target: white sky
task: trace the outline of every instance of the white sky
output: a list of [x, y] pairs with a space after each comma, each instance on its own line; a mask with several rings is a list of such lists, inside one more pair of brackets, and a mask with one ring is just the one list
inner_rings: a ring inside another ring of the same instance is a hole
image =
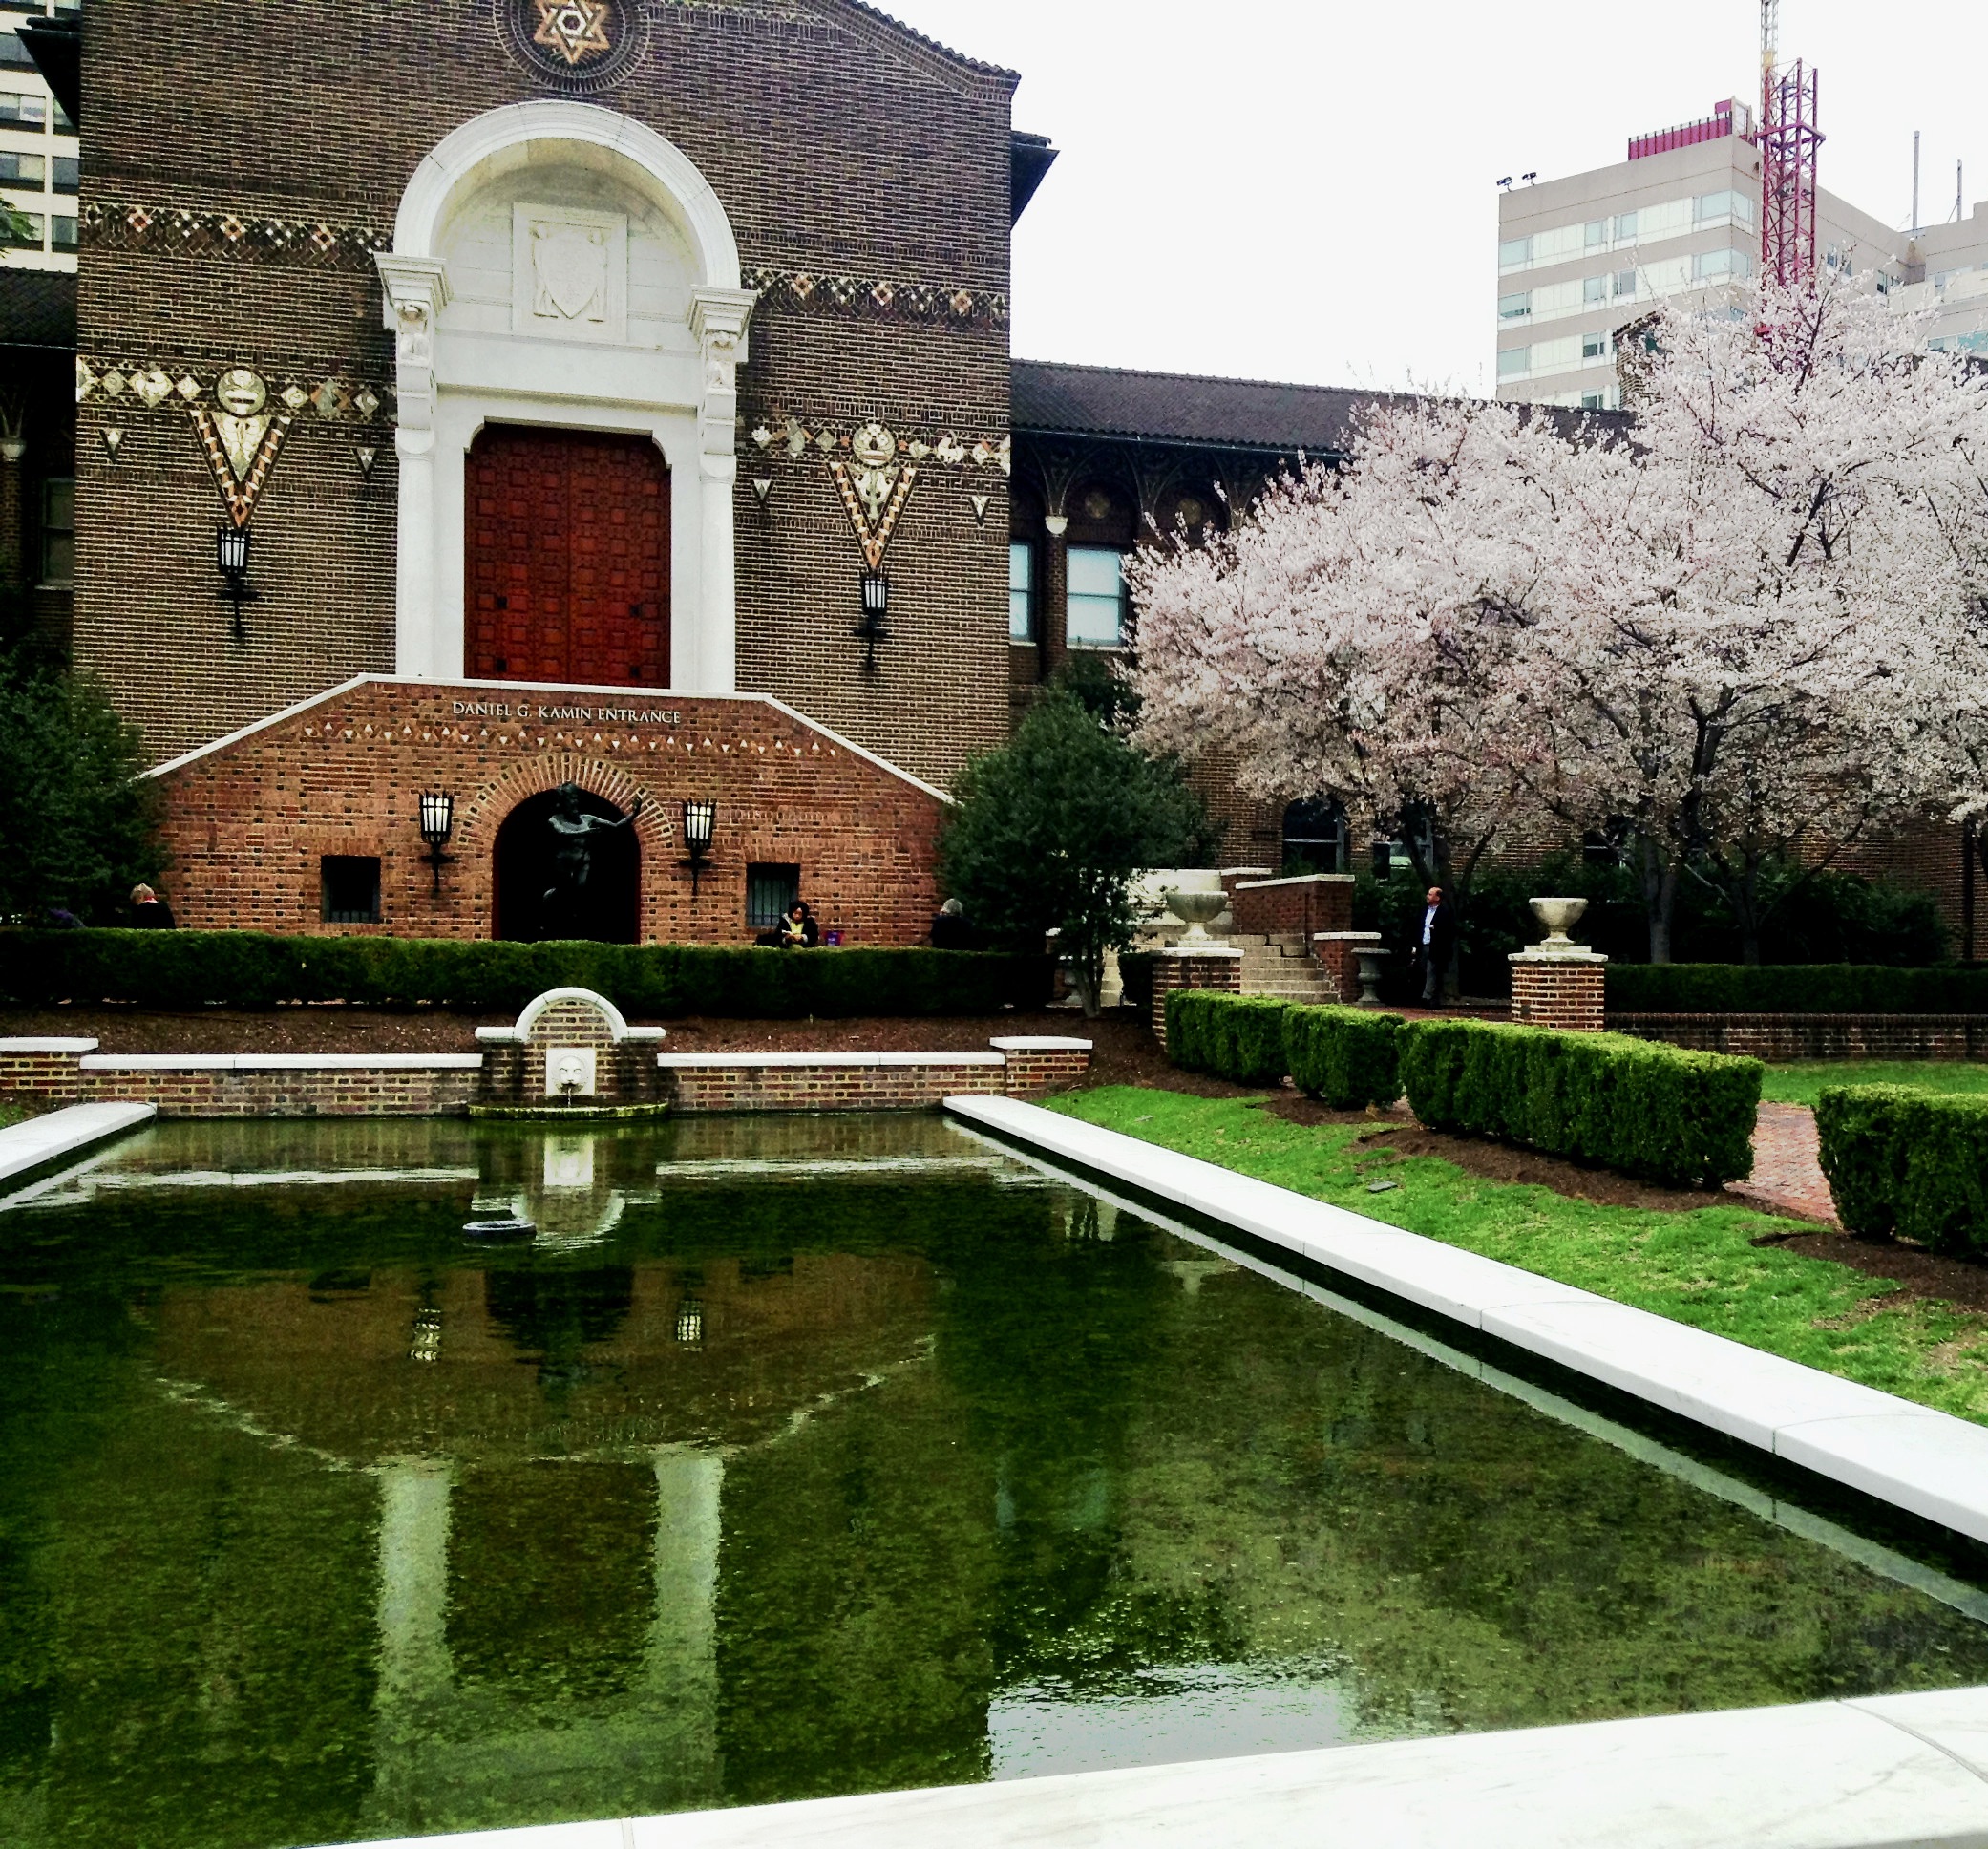
[[[1628, 135], [1702, 117], [1725, 95], [1758, 98], [1758, 10], [1747, 0], [1673, 0], [1659, 6], [1397, 3], [1368, 0], [881, 0], [887, 11], [959, 51], [1021, 71], [1015, 125], [1048, 135], [1063, 152], [1016, 232], [1013, 346], [1017, 355], [1307, 382], [1487, 390], [1494, 330], [1496, 178], [1534, 169], [1545, 179], [1622, 159]], [[1804, 56], [1821, 71], [1821, 184], [1879, 218], [1902, 225], [1910, 217], [1912, 131], [1922, 130], [1922, 223], [1952, 213], [1956, 159], [1967, 166], [1967, 209], [1988, 197], [1988, 6], [1975, 0], [1782, 0], [1781, 54]]]

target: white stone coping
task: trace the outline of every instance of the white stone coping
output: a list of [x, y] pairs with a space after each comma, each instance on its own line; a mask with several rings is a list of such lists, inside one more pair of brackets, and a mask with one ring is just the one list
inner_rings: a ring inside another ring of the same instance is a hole
[[1483, 1732], [635, 1818], [430, 1838], [372, 1849], [1977, 1849], [1988, 1837], [1988, 1689], [1973, 1689]]
[[1585, 946], [1549, 947], [1541, 943], [1509, 954], [1509, 962], [1520, 962], [1575, 965], [1602, 965], [1609, 961], [1607, 956]]
[[147, 1122], [157, 1115], [157, 1107], [149, 1103], [107, 1102], [74, 1105], [0, 1129], [0, 1182], [62, 1159]]
[[[475, 1031], [477, 1040], [487, 1045], [523, 1045], [529, 1043], [530, 1035], [513, 1027], [479, 1027]], [[666, 1038], [666, 1031], [660, 1027], [624, 1027], [615, 1042], [659, 1043]]]
[[1002, 1052], [1090, 1052], [1094, 1050], [1094, 1042], [1088, 1039], [1055, 1036], [1001, 1036], [990, 1039], [990, 1047]]
[[1003, 1053], [970, 1052], [876, 1052], [694, 1053], [666, 1053], [657, 1055], [657, 1066], [668, 1070], [746, 1070], [757, 1068], [791, 1070], [813, 1068], [1003, 1067], [1007, 1063]]
[[1176, 959], [1209, 958], [1240, 960], [1245, 954], [1242, 948], [1212, 941], [1207, 943], [1188, 945], [1184, 944], [1166, 946], [1157, 952], [1160, 956]]
[[1378, 1222], [1170, 1150], [1009, 1098], [962, 1096], [943, 1100], [952, 1114], [1109, 1177], [1432, 1311], [1977, 1541], [1988, 1541], [1988, 1428]]
[[1380, 943], [1383, 935], [1380, 931], [1319, 931], [1312, 934], [1313, 942]]
[[1348, 874], [1313, 873], [1309, 874], [1237, 882], [1234, 891], [1256, 890], [1302, 884], [1326, 882], [1354, 884], [1356, 876]]
[[0, 1055], [11, 1053], [85, 1053], [95, 1051], [100, 1043], [94, 1037], [27, 1036], [23, 1037], [0, 1037]]
[[83, 1072], [330, 1071], [476, 1071], [484, 1064], [481, 1053], [261, 1054], [245, 1053], [159, 1053], [151, 1054], [91, 1054], [80, 1059]]

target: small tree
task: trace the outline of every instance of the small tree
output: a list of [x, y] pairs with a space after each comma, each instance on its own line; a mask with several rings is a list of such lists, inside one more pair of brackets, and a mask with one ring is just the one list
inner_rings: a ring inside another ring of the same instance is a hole
[[0, 591], [0, 919], [28, 918], [58, 907], [96, 924], [118, 920], [131, 885], [156, 876], [163, 863], [153, 787], [139, 778], [143, 761], [140, 739], [95, 683], [66, 671], [32, 632], [23, 595]]
[[970, 763], [958, 783], [959, 807], [941, 847], [941, 877], [983, 932], [996, 940], [1037, 947], [1052, 929], [1073, 970], [1086, 1016], [1097, 1014], [1106, 950], [1129, 947], [1139, 923], [1128, 889], [1131, 877], [1148, 867], [1195, 863], [1212, 846], [1206, 815], [1172, 760], [1150, 757], [1102, 724], [1072, 691], [1055, 687], [1025, 718], [1008, 746]]

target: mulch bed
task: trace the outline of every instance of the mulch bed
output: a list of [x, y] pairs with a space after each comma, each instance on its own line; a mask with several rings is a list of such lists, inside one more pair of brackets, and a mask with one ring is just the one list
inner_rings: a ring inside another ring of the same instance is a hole
[[[1088, 1023], [1072, 1010], [1051, 1010], [969, 1017], [871, 1017], [839, 1020], [753, 1021], [700, 1017], [661, 1021], [672, 1052], [983, 1051], [996, 1034], [1089, 1037], [1095, 1049], [1086, 1086], [1142, 1085], [1210, 1097], [1261, 1096], [1263, 1090], [1175, 1069], [1151, 1034], [1143, 1015], [1122, 1009]], [[106, 1052], [408, 1052], [474, 1051], [478, 1025], [510, 1025], [515, 1016], [426, 1010], [396, 1012], [342, 1007], [298, 1007], [260, 1012], [211, 1009], [172, 1014], [109, 1007], [0, 1011], [0, 1035], [95, 1036]], [[1607, 1205], [1677, 1212], [1735, 1201], [1730, 1194], [1660, 1187], [1529, 1151], [1425, 1130], [1401, 1103], [1386, 1113], [1331, 1111], [1287, 1088], [1268, 1100], [1271, 1112], [1295, 1123], [1365, 1125], [1376, 1155], [1435, 1156], [1487, 1180], [1544, 1186], [1563, 1196]], [[1988, 1265], [1933, 1254], [1912, 1244], [1867, 1243], [1834, 1231], [1773, 1233], [1759, 1241], [1898, 1282], [1906, 1294], [1988, 1311]]]

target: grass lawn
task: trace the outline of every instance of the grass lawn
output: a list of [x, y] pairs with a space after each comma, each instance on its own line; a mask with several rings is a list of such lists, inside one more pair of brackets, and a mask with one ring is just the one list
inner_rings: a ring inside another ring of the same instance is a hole
[[[1830, 1262], [1749, 1243], [1754, 1237], [1793, 1224], [1738, 1205], [1712, 1205], [1681, 1213], [1599, 1205], [1564, 1197], [1543, 1187], [1481, 1180], [1438, 1158], [1396, 1158], [1381, 1139], [1363, 1144], [1360, 1125], [1300, 1126], [1270, 1114], [1251, 1099], [1213, 1099], [1142, 1088], [1115, 1087], [1066, 1095], [1049, 1107], [1413, 1231], [1961, 1416], [1988, 1423], [1988, 1317], [1897, 1295], [1897, 1286]], [[1401, 1184], [1382, 1194], [1366, 1192], [1375, 1178]]]
[[1988, 1094], [1988, 1063], [1949, 1060], [1805, 1062], [1766, 1066], [1763, 1098], [1814, 1107], [1820, 1090], [1831, 1085], [1897, 1084], [1945, 1094]]

